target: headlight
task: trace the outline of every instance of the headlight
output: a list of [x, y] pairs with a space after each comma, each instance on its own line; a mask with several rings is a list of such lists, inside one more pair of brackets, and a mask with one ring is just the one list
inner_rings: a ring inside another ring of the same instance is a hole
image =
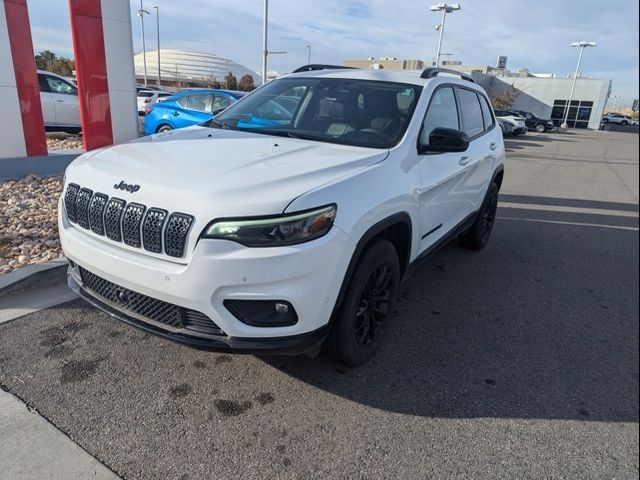
[[260, 217], [241, 219], [223, 219], [212, 222], [204, 231], [203, 238], [212, 238], [232, 240], [250, 247], [264, 247], [290, 245], [301, 243], [313, 240], [323, 236], [330, 230], [336, 215], [336, 205], [331, 205], [320, 208], [295, 213], [269, 217]]

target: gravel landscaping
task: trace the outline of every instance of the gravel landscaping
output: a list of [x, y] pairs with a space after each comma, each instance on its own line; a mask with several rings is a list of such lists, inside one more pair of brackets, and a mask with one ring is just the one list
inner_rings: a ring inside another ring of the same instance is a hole
[[0, 183], [0, 274], [4, 274], [16, 269], [29, 265], [48, 261], [62, 256], [57, 225], [57, 204], [62, 188], [62, 176], [41, 178], [31, 174], [20, 180], [5, 181]]
[[47, 147], [49, 151], [58, 150], [83, 149], [83, 142], [81, 137], [76, 135], [58, 134], [51, 134], [47, 136]]

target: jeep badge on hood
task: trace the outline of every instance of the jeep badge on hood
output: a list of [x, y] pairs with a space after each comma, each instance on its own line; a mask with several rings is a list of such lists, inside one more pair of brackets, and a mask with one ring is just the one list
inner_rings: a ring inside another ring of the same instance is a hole
[[123, 181], [122, 181], [118, 184], [114, 184], [114, 189], [124, 190], [128, 192], [133, 193], [137, 192], [140, 188], [140, 185], [135, 185], [127, 184]]

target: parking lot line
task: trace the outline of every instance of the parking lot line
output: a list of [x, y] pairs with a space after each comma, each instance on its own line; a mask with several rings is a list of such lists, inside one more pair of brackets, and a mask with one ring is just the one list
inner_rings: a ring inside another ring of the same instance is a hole
[[522, 221], [527, 222], [531, 222], [551, 224], [568, 225], [588, 227], [597, 227], [601, 228], [634, 231], [638, 232], [639, 228], [635, 227], [619, 226], [599, 224], [587, 223], [579, 222], [559, 221], [538, 219], [524, 218], [508, 217], [498, 216], [495, 218], [502, 220]]

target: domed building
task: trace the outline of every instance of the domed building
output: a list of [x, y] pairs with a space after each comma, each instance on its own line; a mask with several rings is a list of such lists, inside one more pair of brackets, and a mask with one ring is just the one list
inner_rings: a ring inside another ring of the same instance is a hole
[[[184, 50], [160, 49], [160, 71], [162, 85], [167, 86], [193, 87], [208, 86], [216, 82], [223, 83], [228, 72], [232, 73], [238, 81], [245, 75], [252, 76], [255, 84], [260, 85], [260, 75], [246, 67], [231, 60], [209, 53], [188, 51]], [[147, 78], [148, 84], [153, 85], [157, 84], [158, 70], [157, 49], [146, 52]], [[144, 77], [144, 68], [143, 53], [134, 56], [134, 60], [136, 79], [141, 84]]]

